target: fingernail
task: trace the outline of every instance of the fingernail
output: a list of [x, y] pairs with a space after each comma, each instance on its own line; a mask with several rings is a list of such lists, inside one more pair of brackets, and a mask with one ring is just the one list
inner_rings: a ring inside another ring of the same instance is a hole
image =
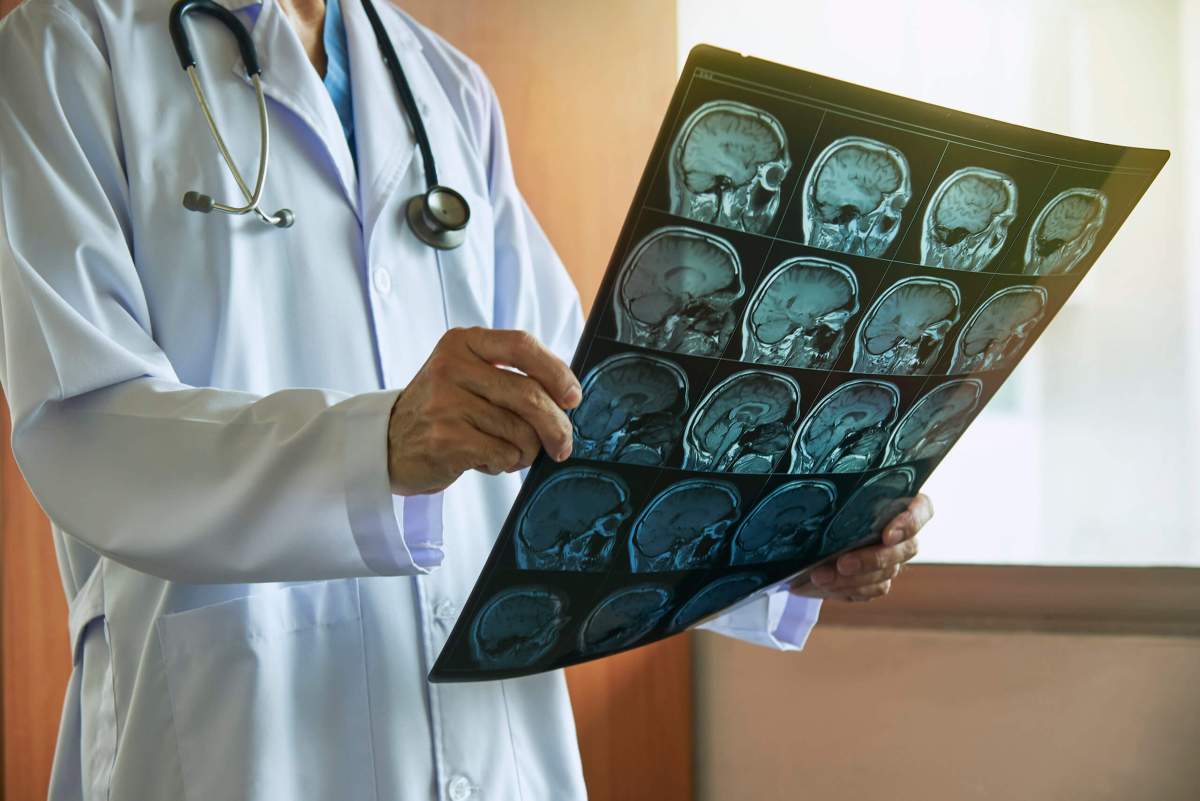
[[582, 394], [581, 389], [577, 386], [572, 386], [565, 394], [563, 398], [563, 404], [565, 408], [575, 408], [582, 400]]
[[556, 458], [557, 461], [562, 462], [567, 460], [570, 456], [572, 452], [572, 446], [568, 446], [561, 451]]
[[857, 573], [861, 568], [862, 564], [860, 559], [852, 555], [848, 555], [839, 560], [838, 565], [839, 571], [844, 575], [851, 575]]
[[903, 537], [903, 531], [898, 526], [890, 529], [885, 533], [884, 540], [885, 544], [890, 545], [894, 545], [900, 542]]
[[833, 571], [828, 568], [820, 568], [812, 572], [810, 577], [813, 584], [820, 586], [824, 586], [832, 583], [835, 577]]

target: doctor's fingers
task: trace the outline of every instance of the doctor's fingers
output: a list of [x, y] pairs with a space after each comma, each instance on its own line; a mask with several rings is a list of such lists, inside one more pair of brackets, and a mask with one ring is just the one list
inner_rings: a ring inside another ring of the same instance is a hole
[[836, 560], [836, 571], [844, 577], [877, 571], [904, 564], [915, 557], [919, 550], [918, 541], [915, 537], [903, 540], [895, 545], [879, 545], [863, 547], [844, 554]]
[[568, 366], [533, 336], [524, 331], [480, 328], [462, 329], [461, 337], [466, 346], [475, 356], [491, 365], [501, 365], [516, 368], [541, 385], [556, 405], [562, 408], [574, 408], [581, 400], [582, 396], [580, 384]]
[[537, 432], [519, 416], [484, 399], [471, 393], [465, 393], [461, 403], [462, 414], [470, 424], [483, 433], [507, 442], [518, 450], [520, 456], [518, 463], [509, 468], [509, 471], [529, 467], [541, 448], [541, 443]]
[[921, 529], [932, 517], [934, 512], [931, 500], [925, 494], [919, 494], [910, 501], [906, 509], [898, 514], [884, 527], [883, 542], [887, 545], [895, 545], [905, 540], [914, 538]]
[[463, 364], [459, 367], [456, 379], [460, 386], [480, 397], [516, 415], [534, 429], [541, 443], [551, 457], [561, 461], [570, 455], [573, 439], [571, 427], [567, 416], [541, 385], [532, 378], [480, 362]]
[[460, 474], [470, 469], [474, 469], [489, 475], [497, 475], [518, 469], [522, 456], [519, 449], [507, 441], [490, 435], [470, 426], [470, 431], [461, 437], [453, 456], [456, 462], [456, 469]]
[[850, 591], [885, 583], [897, 577], [901, 569], [901, 565], [892, 565], [882, 569], [849, 576], [840, 575], [829, 566], [822, 566], [812, 571], [807, 582], [792, 585], [794, 589], [806, 590], [815, 587], [822, 595], [835, 596]]

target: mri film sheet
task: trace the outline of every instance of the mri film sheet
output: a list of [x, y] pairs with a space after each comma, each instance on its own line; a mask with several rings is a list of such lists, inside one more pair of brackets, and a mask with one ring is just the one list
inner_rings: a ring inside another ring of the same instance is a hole
[[523, 676], [587, 661], [669, 637], [774, 590], [847, 550], [878, 541], [884, 525], [907, 505], [1073, 293], [1164, 165], [1167, 152], [1078, 140], [957, 112], [700, 45], [685, 66], [572, 361], [585, 397], [571, 414], [573, 457], [559, 465], [543, 455], [535, 461], [429, 677], [434, 681], [471, 681]]

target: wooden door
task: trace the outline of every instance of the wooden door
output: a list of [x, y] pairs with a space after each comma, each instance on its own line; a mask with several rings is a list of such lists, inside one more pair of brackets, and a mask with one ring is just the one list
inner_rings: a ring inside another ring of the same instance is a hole
[[[612, 0], [606, 3], [551, 2], [544, 0], [401, 0], [401, 5], [476, 59], [490, 75], [503, 104], [518, 179], [531, 205], [569, 268], [586, 306], [591, 303], [670, 94], [676, 69], [674, 1], [666, 0]], [[14, 801], [44, 799], [69, 663], [64, 602], [47, 522], [23, 483], [8, 446], [6, 409], [0, 457], [0, 678], [3, 719], [0, 736], [3, 799]], [[593, 801], [651, 798], [678, 801], [692, 798], [690, 644], [686, 637], [568, 671], [588, 785]], [[0, 0], [0, 16], [16, 5], [15, 0]]]

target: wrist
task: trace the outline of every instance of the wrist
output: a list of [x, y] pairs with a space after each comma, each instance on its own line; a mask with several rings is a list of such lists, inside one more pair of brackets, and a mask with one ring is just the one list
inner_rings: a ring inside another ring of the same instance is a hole
[[397, 394], [389, 413], [386, 435], [386, 457], [389, 483], [392, 493], [396, 495], [408, 495], [400, 479], [398, 466], [399, 456], [400, 425], [403, 413], [399, 403], [404, 396], [404, 389]]

